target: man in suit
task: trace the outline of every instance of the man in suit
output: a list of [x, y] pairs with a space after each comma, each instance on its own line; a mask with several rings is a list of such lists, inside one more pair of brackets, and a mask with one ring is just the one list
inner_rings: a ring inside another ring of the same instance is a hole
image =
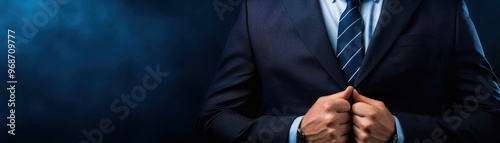
[[199, 124], [204, 141], [213, 142], [344, 142], [350, 141], [361, 142], [487, 142], [498, 141], [500, 133], [500, 92], [497, 79], [485, 57], [474, 27], [469, 17], [467, 8], [463, 0], [248, 0], [243, 2], [240, 15], [230, 35], [215, 79], [206, 98]]

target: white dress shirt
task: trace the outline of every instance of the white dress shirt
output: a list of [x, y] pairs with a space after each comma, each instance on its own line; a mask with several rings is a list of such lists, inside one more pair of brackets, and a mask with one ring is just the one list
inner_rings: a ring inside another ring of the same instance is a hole
[[[339, 20], [341, 15], [344, 11], [347, 5], [346, 0], [319, 0], [325, 24], [333, 50], [336, 52], [337, 41]], [[363, 42], [365, 49], [365, 53], [369, 46], [370, 42], [378, 21], [381, 13], [382, 9], [383, 0], [361, 0], [362, 2], [360, 6], [360, 13], [361, 13], [364, 25], [363, 38]], [[290, 129], [289, 134], [289, 143], [296, 143], [297, 131], [302, 120], [303, 116], [300, 116], [295, 119]], [[404, 135], [399, 121], [396, 116], [392, 116], [395, 118], [396, 126], [396, 131], [398, 135], [398, 143], [404, 143]]]

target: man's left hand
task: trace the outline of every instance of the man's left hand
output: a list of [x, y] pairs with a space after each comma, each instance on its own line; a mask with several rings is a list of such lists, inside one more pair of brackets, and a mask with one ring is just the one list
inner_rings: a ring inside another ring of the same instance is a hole
[[395, 122], [393, 117], [383, 102], [366, 97], [360, 94], [355, 90], [352, 96], [355, 102], [352, 106], [353, 117], [352, 120], [354, 125], [353, 129], [355, 136], [356, 142], [361, 143], [367, 142], [372, 143], [385, 143], [389, 141], [392, 137], [395, 131]]

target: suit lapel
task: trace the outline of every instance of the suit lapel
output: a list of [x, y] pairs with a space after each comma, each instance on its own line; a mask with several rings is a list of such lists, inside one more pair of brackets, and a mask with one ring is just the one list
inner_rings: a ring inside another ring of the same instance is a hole
[[342, 88], [346, 88], [347, 86], [346, 80], [341, 70], [336, 58], [329, 39], [326, 29], [320, 5], [318, 0], [282, 0], [293, 24], [299, 35], [309, 50], [312, 54], [327, 72], [338, 84]]
[[415, 10], [419, 5], [421, 0], [384, 0], [381, 13], [375, 30], [370, 44], [368, 49], [363, 60], [361, 67], [355, 82], [354, 81], [354, 86], [359, 85], [373, 69], [383, 57], [395, 41]]

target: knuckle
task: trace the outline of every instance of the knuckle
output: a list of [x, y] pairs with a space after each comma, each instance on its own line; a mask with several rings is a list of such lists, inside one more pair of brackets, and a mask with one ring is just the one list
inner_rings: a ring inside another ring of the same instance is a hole
[[369, 131], [371, 129], [372, 125], [371, 123], [363, 123], [365, 124], [361, 124], [361, 129], [365, 131]]
[[337, 131], [338, 130], [332, 129], [331, 128], [326, 131], [326, 132], [328, 136], [333, 137], [336, 135]]
[[329, 102], [327, 102], [323, 104], [323, 108], [328, 111], [329, 110], [333, 109], [334, 107], [334, 105]]
[[334, 124], [334, 117], [332, 117], [328, 116], [330, 117], [325, 117], [323, 121], [320, 123], [325, 126], [330, 126]]
[[324, 121], [328, 124], [332, 123], [335, 119], [335, 115], [329, 114], [328, 114], [324, 116]]
[[366, 134], [362, 134], [357, 136], [360, 141], [366, 142], [368, 140], [368, 136]]
[[376, 111], [371, 110], [373, 111], [368, 111], [367, 114], [368, 117], [372, 119], [374, 119], [376, 116]]
[[331, 121], [325, 120], [320, 123], [322, 127], [323, 126], [328, 126], [333, 123], [329, 122]]

